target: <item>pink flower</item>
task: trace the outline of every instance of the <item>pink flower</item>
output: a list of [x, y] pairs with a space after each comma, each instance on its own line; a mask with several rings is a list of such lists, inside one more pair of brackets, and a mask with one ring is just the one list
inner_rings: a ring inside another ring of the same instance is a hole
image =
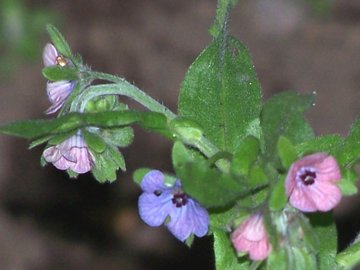
[[[61, 81], [51, 82], [47, 82], [47, 88], [46, 86], [47, 93], [49, 100], [52, 104], [50, 108], [44, 113], [48, 114], [54, 113], [62, 107], [65, 102], [67, 98], [74, 88], [75, 84], [74, 81], [63, 80]], [[56, 49], [52, 44], [48, 43], [45, 47], [43, 51], [43, 60], [45, 67], [53, 66], [57, 65], [63, 67], [68, 64], [68, 60], [58, 53]]]
[[285, 184], [286, 192], [289, 197], [289, 201], [292, 206], [304, 212], [327, 211], [331, 210], [340, 202], [342, 194], [339, 188], [336, 184], [341, 178], [341, 173], [339, 167], [335, 158], [324, 153], [316, 153], [305, 157], [293, 163], [288, 173]]
[[70, 169], [76, 173], [81, 174], [90, 171], [94, 163], [94, 158], [89, 150], [80, 130], [77, 133], [58, 145], [47, 148], [43, 153], [43, 155], [46, 161], [53, 164], [56, 168], [62, 170], [66, 170]]
[[263, 222], [263, 218], [261, 214], [254, 214], [241, 223], [236, 230], [232, 233], [231, 238], [233, 245], [238, 252], [249, 253], [250, 260], [264, 260], [269, 254], [271, 250], [271, 245], [269, 242], [267, 233]]

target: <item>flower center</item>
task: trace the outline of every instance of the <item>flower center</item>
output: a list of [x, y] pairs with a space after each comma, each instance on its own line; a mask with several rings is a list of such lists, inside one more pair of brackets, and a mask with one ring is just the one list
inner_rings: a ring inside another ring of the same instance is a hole
[[306, 185], [310, 185], [314, 184], [316, 177], [316, 173], [314, 169], [310, 168], [302, 168], [299, 173], [299, 177], [304, 184]]
[[67, 60], [62, 56], [60, 55], [56, 57], [56, 61], [57, 65], [62, 66], [60, 67], [65, 67], [67, 64]]
[[154, 196], [155, 194], [158, 198], [162, 193], [162, 191], [160, 190], [155, 190], [154, 192]]
[[180, 193], [175, 193], [173, 196], [172, 200], [173, 204], [175, 204], [176, 208], [177, 206], [178, 208], [186, 205], [188, 201], [188, 198], [186, 194], [182, 192], [178, 192]]

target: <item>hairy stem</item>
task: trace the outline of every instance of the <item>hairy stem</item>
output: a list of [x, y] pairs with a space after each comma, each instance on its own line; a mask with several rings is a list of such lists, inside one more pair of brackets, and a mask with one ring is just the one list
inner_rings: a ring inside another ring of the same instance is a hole
[[351, 269], [360, 264], [360, 242], [358, 242], [353, 244], [343, 251], [336, 256], [336, 260], [338, 264], [341, 268], [340, 269], [346, 270]]

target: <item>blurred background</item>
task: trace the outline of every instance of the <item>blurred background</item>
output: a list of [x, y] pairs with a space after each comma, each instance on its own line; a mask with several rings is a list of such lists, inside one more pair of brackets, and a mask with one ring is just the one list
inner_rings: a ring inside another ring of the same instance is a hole
[[[149, 228], [139, 218], [137, 212], [137, 200], [140, 190], [131, 180], [131, 173], [138, 167], [150, 167], [172, 172], [169, 156], [171, 145], [159, 136], [136, 129], [135, 143], [123, 151], [127, 161], [128, 173], [119, 173], [117, 182], [110, 184], [98, 184], [88, 173], [75, 180], [51, 166], [41, 168], [39, 163], [42, 147], [27, 151], [28, 141], [0, 136], [0, 270], [37, 270], [56, 269], [83, 270], [124, 269], [128, 270], [195, 269], [214, 269], [210, 237], [196, 240], [194, 246], [189, 249], [169, 234], [165, 228]], [[93, 69], [119, 75], [132, 82], [175, 111], [179, 86], [189, 65], [211, 40], [207, 30], [213, 20], [216, 3], [210, 0], [183, 1], [177, 0], [105, 0], [101, 1], [89, 0], [58, 1], [52, 0], [0, 0], [0, 123], [21, 119], [42, 118], [49, 105], [45, 92], [45, 80], [41, 75], [42, 64], [41, 51], [48, 39], [45, 32], [45, 23], [52, 22], [62, 31], [75, 52], [79, 52]], [[275, 93], [286, 90], [305, 92], [317, 91], [317, 104], [307, 115], [318, 135], [330, 133], [346, 134], [360, 112], [360, 2], [356, 0], [241, 0], [231, 15], [231, 32], [245, 43], [251, 51], [262, 87], [264, 99]], [[343, 200], [335, 213], [340, 236], [339, 247], [344, 249], [360, 228], [358, 197]]]

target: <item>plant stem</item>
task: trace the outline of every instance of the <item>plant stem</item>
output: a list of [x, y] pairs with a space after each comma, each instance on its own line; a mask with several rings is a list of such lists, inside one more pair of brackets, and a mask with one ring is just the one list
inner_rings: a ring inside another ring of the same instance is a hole
[[[134, 100], [153, 112], [158, 112], [164, 114], [170, 121], [176, 118], [178, 116], [165, 106], [160, 103], [135, 86], [126, 81], [125, 79], [109, 74], [91, 71], [88, 75], [93, 79], [99, 79], [113, 82], [113, 84], [106, 84], [91, 86], [75, 98], [71, 106], [71, 110], [83, 112], [85, 109], [86, 105], [91, 99], [102, 96], [111, 95], [119, 95], [128, 97]], [[206, 138], [202, 136], [202, 139], [190, 144], [202, 152], [206, 157], [210, 158], [220, 151], [220, 150]], [[230, 166], [229, 161], [223, 159], [217, 161], [216, 164], [219, 169], [224, 172], [229, 172]]]
[[352, 269], [356, 266], [360, 264], [360, 242], [358, 242], [353, 244], [343, 251], [336, 256], [336, 260], [341, 269], [345, 270]]

